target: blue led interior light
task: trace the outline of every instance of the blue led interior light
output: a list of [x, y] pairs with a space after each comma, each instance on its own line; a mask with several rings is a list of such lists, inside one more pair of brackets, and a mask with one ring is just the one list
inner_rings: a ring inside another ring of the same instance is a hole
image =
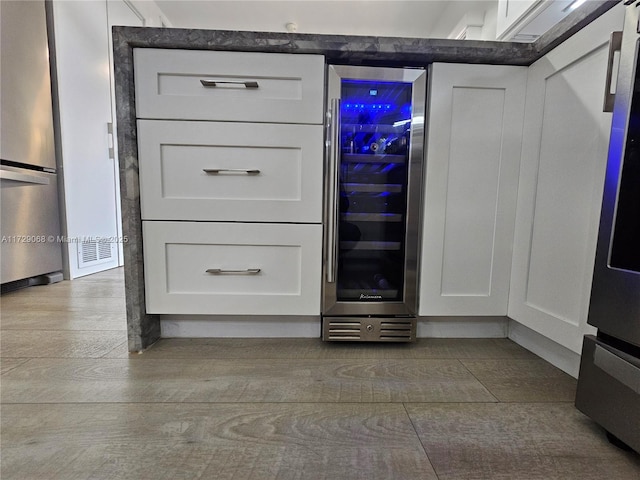
[[343, 110], [355, 110], [359, 111], [361, 110], [376, 111], [391, 110], [394, 105], [386, 103], [385, 104], [381, 103], [361, 103], [355, 102], [357, 103], [343, 103]]

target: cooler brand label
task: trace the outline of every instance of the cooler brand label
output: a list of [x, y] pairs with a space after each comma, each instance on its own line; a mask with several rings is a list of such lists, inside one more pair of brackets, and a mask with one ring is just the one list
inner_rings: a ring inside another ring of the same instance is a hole
[[362, 294], [361, 292], [359, 299], [363, 300], [364, 299], [382, 299], [382, 296], [380, 295], [374, 295]]

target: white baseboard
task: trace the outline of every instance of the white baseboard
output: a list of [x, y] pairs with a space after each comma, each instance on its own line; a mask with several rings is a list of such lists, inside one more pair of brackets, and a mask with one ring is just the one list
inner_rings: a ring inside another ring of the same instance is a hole
[[[161, 337], [166, 338], [276, 338], [280, 337], [299, 338], [319, 338], [321, 334], [321, 322], [319, 316], [299, 316], [294, 317], [272, 316], [225, 316], [191, 315], [162, 315], [161, 320]], [[508, 319], [504, 317], [419, 317], [417, 324], [417, 338], [506, 338], [508, 331]]]
[[523, 347], [532, 352], [573, 377], [578, 378], [580, 363], [580, 355], [519, 323], [513, 320], [509, 319], [509, 323], [508, 338]]
[[298, 317], [278, 316], [219, 316], [197, 315], [162, 315], [161, 320], [161, 337], [166, 338], [200, 338], [204, 337], [219, 338], [276, 338], [280, 337], [301, 338], [320, 338], [320, 316], [302, 316]]
[[508, 317], [419, 317], [417, 325], [417, 338], [506, 338], [508, 331]]

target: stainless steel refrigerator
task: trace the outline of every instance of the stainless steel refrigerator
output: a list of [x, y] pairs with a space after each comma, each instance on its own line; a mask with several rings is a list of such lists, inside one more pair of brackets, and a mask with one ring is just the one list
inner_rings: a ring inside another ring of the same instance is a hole
[[[1, 218], [0, 228], [2, 237], [0, 282], [4, 286], [62, 270], [62, 253], [59, 241], [60, 231], [53, 124], [51, 86], [45, 5], [44, 1], [2, 1], [0, 3], [0, 30], [2, 49], [0, 60], [0, 93], [1, 121], [0, 144]], [[61, 275], [56, 274], [55, 279], [61, 279]], [[30, 283], [46, 281], [41, 279]]]
[[[575, 406], [605, 428], [609, 438], [614, 444], [631, 447], [640, 453], [640, 68], [640, 45], [639, 1], [634, 1], [627, 7], [623, 36], [612, 35], [612, 46], [620, 38], [620, 56], [604, 191], [588, 321], [598, 329], [597, 336], [587, 335], [584, 340]], [[613, 66], [614, 46], [610, 60]], [[611, 88], [607, 87], [607, 99]]]
[[365, 67], [332, 65], [327, 70], [327, 105], [325, 213], [324, 285], [322, 319], [322, 339], [335, 341], [411, 341], [415, 339], [417, 303], [417, 272], [419, 220], [423, 155], [426, 87], [426, 71], [422, 69]]

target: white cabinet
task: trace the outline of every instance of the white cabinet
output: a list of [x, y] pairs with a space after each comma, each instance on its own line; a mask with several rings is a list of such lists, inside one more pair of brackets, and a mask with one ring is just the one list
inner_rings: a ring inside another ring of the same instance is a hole
[[148, 313], [259, 315], [317, 315], [320, 307], [321, 256], [317, 254], [321, 250], [322, 225], [201, 222], [143, 222], [145, 274], [147, 278], [146, 299]]
[[615, 8], [529, 67], [521, 169], [519, 186], [509, 312], [509, 317], [575, 352], [580, 353], [583, 334], [592, 329], [586, 323], [607, 154], [611, 115], [602, 112], [609, 37], [611, 31], [620, 29], [625, 8]]
[[512, 246], [527, 67], [479, 65], [433, 64], [430, 73], [427, 131], [427, 150], [423, 212], [419, 316], [475, 315], [492, 316], [507, 315]]
[[134, 49], [141, 203], [143, 235], [146, 303], [147, 313], [182, 315], [280, 315], [303, 316], [320, 314], [322, 244], [323, 106], [324, 57], [320, 56], [234, 52]]

